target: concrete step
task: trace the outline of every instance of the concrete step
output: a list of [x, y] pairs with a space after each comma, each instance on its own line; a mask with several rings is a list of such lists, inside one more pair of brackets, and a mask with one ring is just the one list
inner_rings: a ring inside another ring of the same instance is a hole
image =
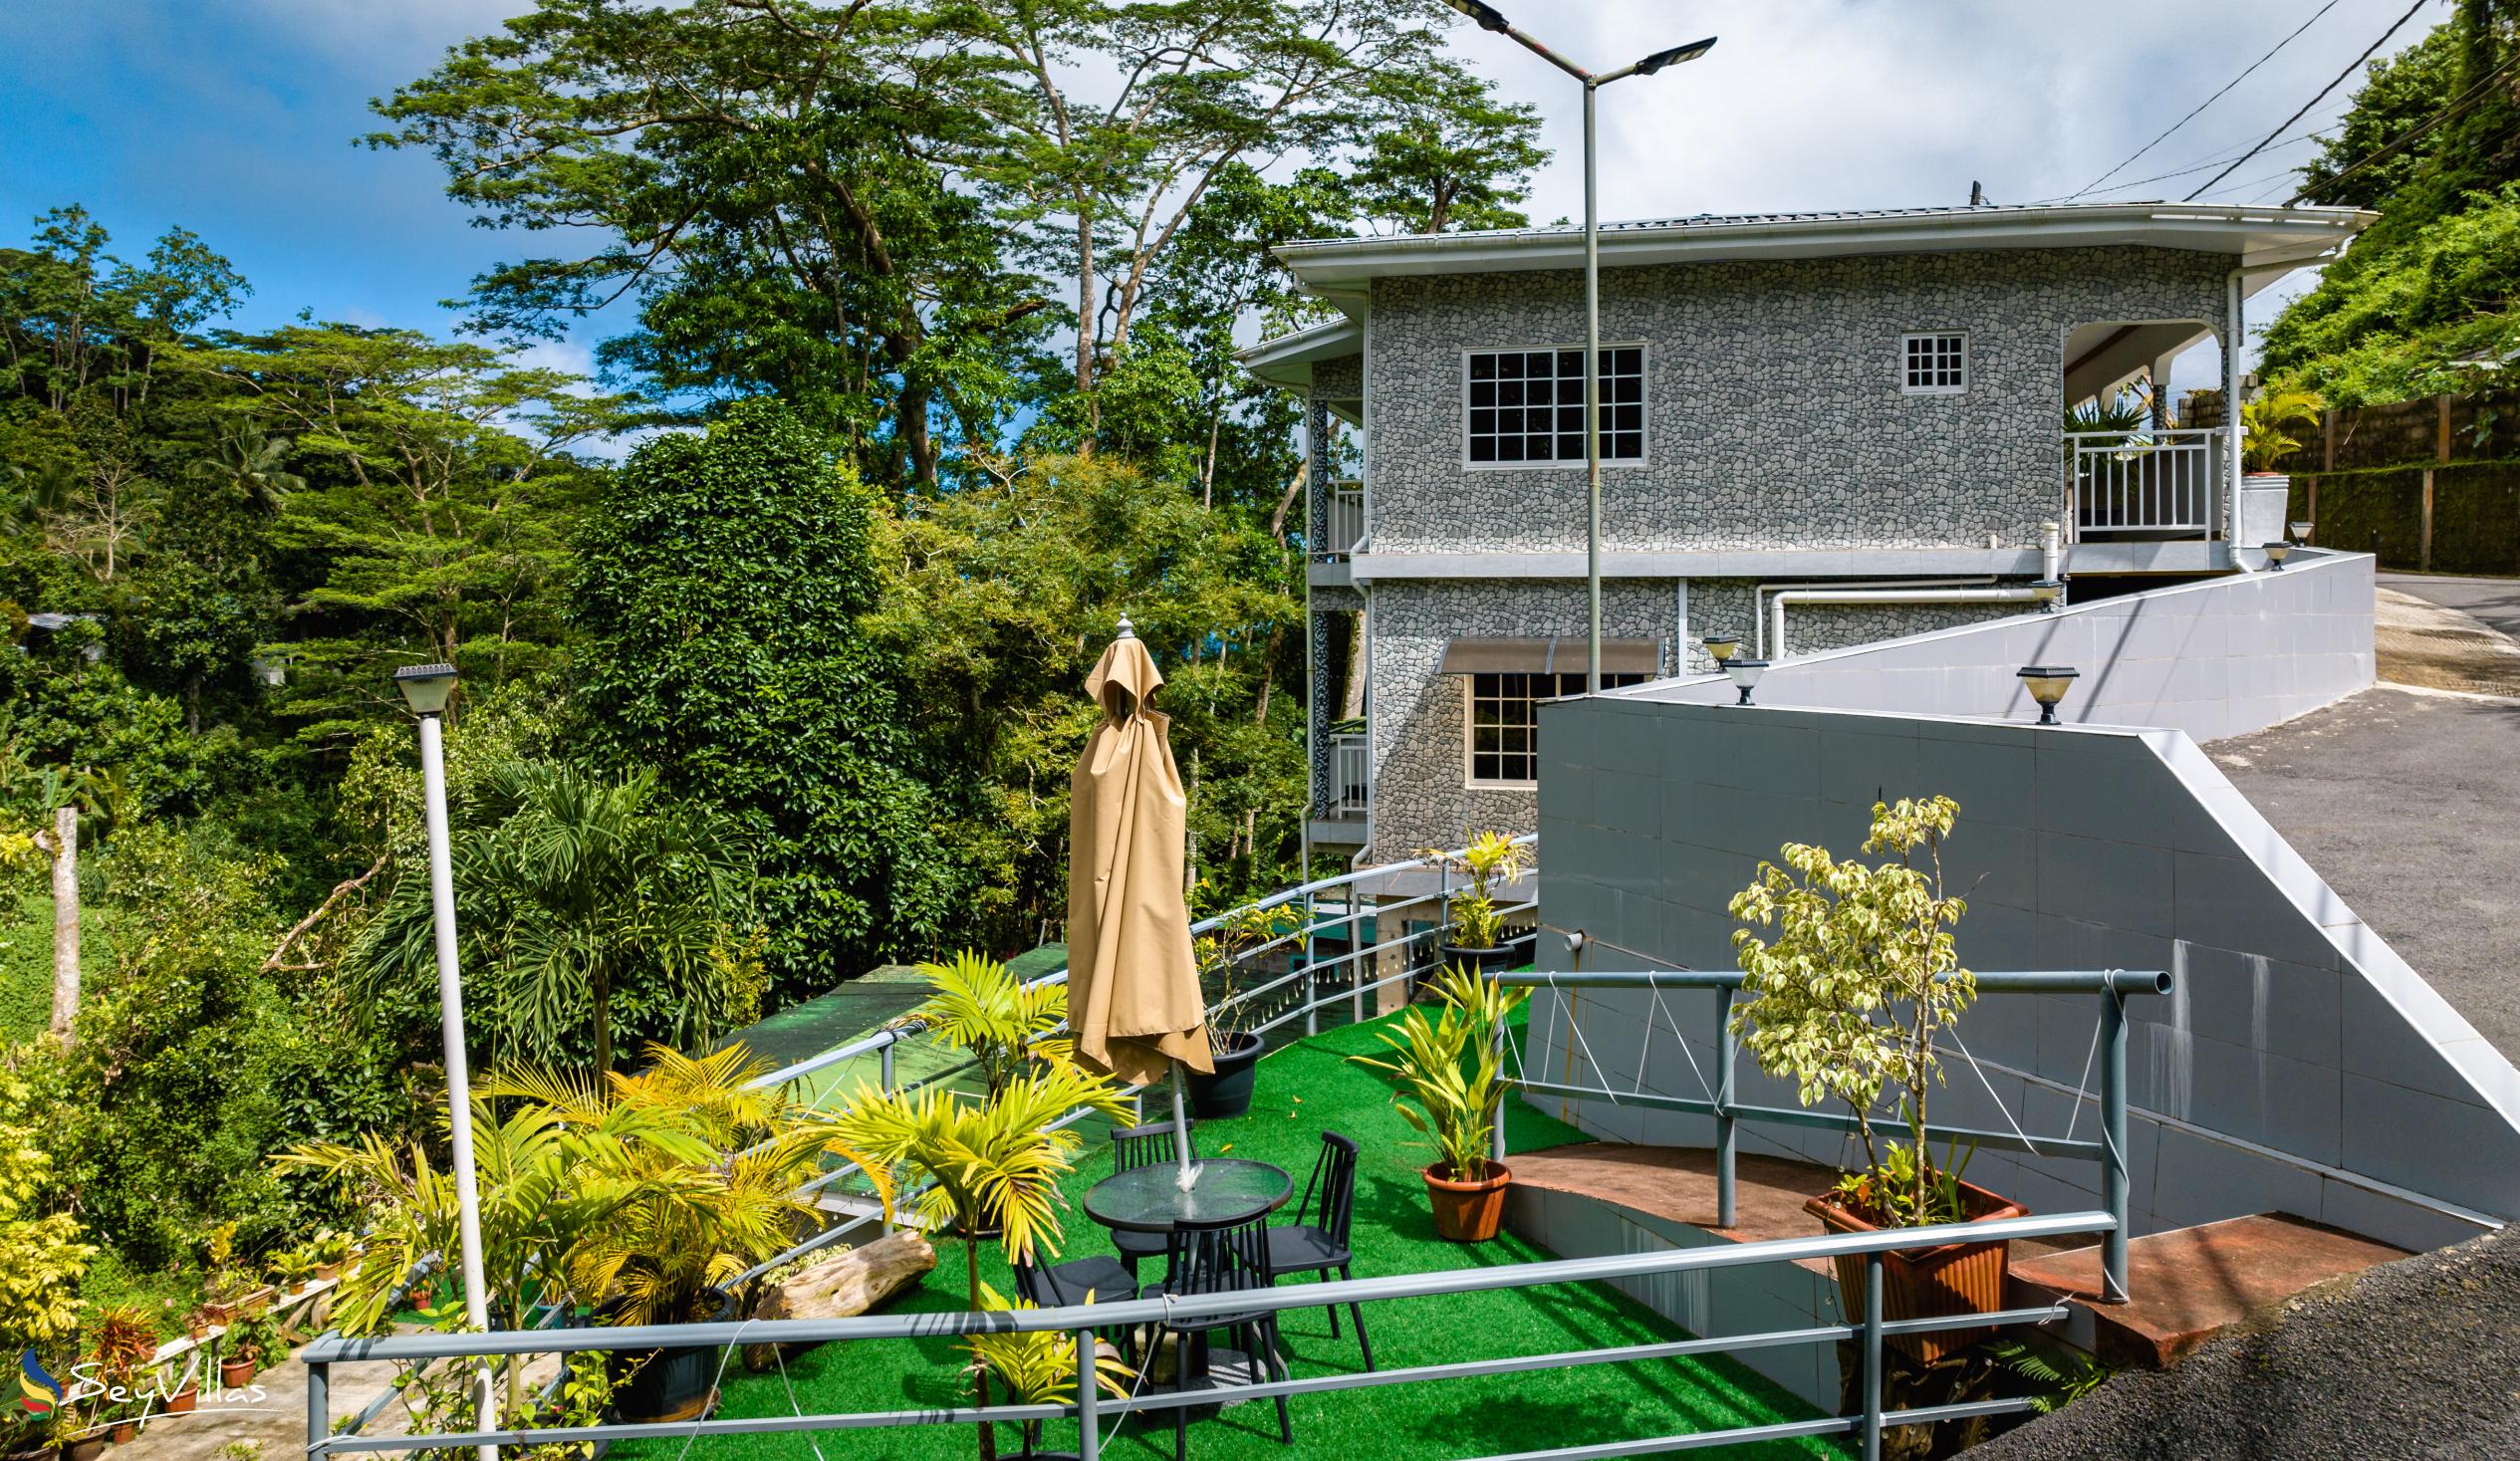
[[2114, 1364], [2165, 1368], [2223, 1330], [2318, 1286], [2408, 1256], [2404, 1251], [2302, 1219], [2270, 1213], [2139, 1236], [2129, 1243], [2129, 1304], [2100, 1304], [2100, 1247], [2093, 1245], [2042, 1255], [2014, 1252], [2010, 1272], [2011, 1304], [2025, 1306], [2066, 1299], [2079, 1311], [2069, 1339]]

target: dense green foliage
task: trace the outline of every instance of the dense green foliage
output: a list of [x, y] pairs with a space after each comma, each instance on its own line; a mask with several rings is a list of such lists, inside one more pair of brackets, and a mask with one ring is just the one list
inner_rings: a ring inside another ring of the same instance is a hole
[[[519, 256], [473, 281], [465, 339], [318, 320], [240, 321], [253, 286], [206, 241], [175, 227], [130, 259], [77, 206], [37, 217], [25, 248], [0, 248], [0, 628], [24, 653], [0, 655], [0, 1073], [17, 1073], [0, 1126], [34, 1144], [10, 1222], [67, 1219], [99, 1250], [81, 1290], [182, 1313], [212, 1234], [233, 1225], [235, 1280], [320, 1223], [348, 1221], [340, 1184], [263, 1158], [309, 1139], [436, 1149], [441, 1050], [413, 733], [385, 677], [399, 663], [451, 661], [463, 682], [444, 724], [471, 1056], [605, 1068], [651, 1039], [684, 1048], [882, 961], [1028, 946], [1064, 921], [1068, 771], [1092, 721], [1081, 681], [1124, 611], [1156, 653], [1189, 792], [1194, 895], [1211, 906], [1290, 876], [1303, 815], [1302, 523], [1296, 405], [1239, 370], [1238, 343], [1322, 316], [1267, 252], [1291, 237], [1519, 224], [1539, 123], [1444, 57], [1432, 0], [890, 0], [818, 6], [793, 0], [516, 0], [520, 13], [381, 100], [376, 146], [420, 148], [484, 224], [580, 253]], [[52, 1041], [51, 823], [78, 808], [83, 990], [69, 1044]], [[631, 324], [597, 350], [603, 384], [522, 364], [518, 351], [624, 295]]]
[[2308, 199], [2377, 208], [2382, 215], [2309, 294], [2292, 303], [2267, 331], [2262, 366], [2269, 375], [2314, 391], [2332, 406], [2367, 405], [2479, 388], [2507, 370], [2520, 354], [2520, 6], [2509, 0], [2461, 0], [2454, 15], [2413, 48], [2373, 66], [2340, 134], [2304, 172]]

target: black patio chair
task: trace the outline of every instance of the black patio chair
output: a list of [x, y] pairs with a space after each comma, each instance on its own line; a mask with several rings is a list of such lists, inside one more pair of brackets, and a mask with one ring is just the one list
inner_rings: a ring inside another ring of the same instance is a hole
[[[1017, 1261], [1011, 1266], [1018, 1295], [1040, 1308], [1056, 1308], [1099, 1303], [1117, 1304], [1137, 1298], [1139, 1286], [1134, 1277], [1113, 1257], [1096, 1256], [1044, 1267], [1032, 1261]], [[1098, 1330], [1099, 1337], [1112, 1340], [1127, 1355], [1133, 1352], [1134, 1337], [1125, 1325]]]
[[[1174, 1128], [1168, 1121], [1113, 1129], [1114, 1175], [1142, 1166], [1175, 1161]], [[1164, 1257], [1167, 1251], [1166, 1234], [1134, 1232], [1115, 1229], [1110, 1234], [1121, 1261], [1134, 1278], [1138, 1275], [1143, 1259]], [[1195, 1121], [1186, 1121], [1190, 1159], [1196, 1161]]]
[[[1272, 1275], [1284, 1275], [1312, 1271], [1325, 1283], [1335, 1269], [1342, 1278], [1352, 1278], [1353, 1254], [1351, 1240], [1359, 1146], [1352, 1138], [1334, 1131], [1324, 1131], [1315, 1166], [1292, 1223], [1270, 1227], [1267, 1238]], [[1353, 1303], [1349, 1306], [1367, 1370], [1375, 1367], [1361, 1307]], [[1333, 1339], [1340, 1337], [1337, 1305], [1327, 1306]]]
[[[1165, 1283], [1143, 1290], [1143, 1298], [1164, 1294], [1180, 1297], [1268, 1291], [1274, 1283], [1265, 1215], [1246, 1219], [1212, 1222], [1185, 1221], [1167, 1235]], [[1172, 1318], [1159, 1324], [1145, 1350], [1149, 1359], [1159, 1351], [1164, 1334], [1174, 1338], [1173, 1384], [1177, 1393], [1190, 1389], [1194, 1381], [1211, 1382], [1206, 1370], [1211, 1336], [1223, 1331], [1243, 1346], [1255, 1377], [1292, 1378], [1279, 1349], [1279, 1330], [1274, 1312], [1259, 1310], [1194, 1319]], [[1175, 1461], [1187, 1461], [1187, 1406], [1172, 1407], [1175, 1423]], [[1291, 1417], [1285, 1395], [1275, 1397], [1282, 1443], [1292, 1444]]]

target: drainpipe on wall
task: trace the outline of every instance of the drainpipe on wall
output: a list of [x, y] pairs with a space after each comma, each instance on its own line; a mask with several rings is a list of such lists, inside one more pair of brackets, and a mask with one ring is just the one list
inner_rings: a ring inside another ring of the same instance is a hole
[[2045, 522], [2040, 525], [2041, 544], [2042, 580], [2062, 584], [2063, 555], [2060, 524], [2053, 522]]
[[[1786, 581], [1755, 584], [1753, 592], [1754, 654], [1762, 658], [1769, 657], [1767, 651], [1769, 610], [1766, 596], [1772, 592], [1819, 592], [1825, 590], [1886, 590], [1896, 589], [1919, 590], [1990, 586], [1998, 582], [1994, 574], [1969, 577], [1919, 580], [1909, 579], [1824, 583], [1808, 581]], [[1776, 655], [1782, 658], [1781, 646]]]
[[1816, 605], [2035, 603], [2042, 597], [2038, 590], [2025, 586], [1996, 588], [1878, 590], [1788, 590], [1777, 594], [1771, 602], [1773, 617], [1773, 659], [1787, 658], [1784, 628], [1787, 604]]

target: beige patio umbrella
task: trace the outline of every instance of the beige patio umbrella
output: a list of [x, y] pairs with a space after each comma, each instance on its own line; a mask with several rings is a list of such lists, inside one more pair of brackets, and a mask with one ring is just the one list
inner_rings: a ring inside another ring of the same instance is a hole
[[1181, 1070], [1213, 1071], [1183, 892], [1187, 799], [1167, 742], [1168, 718], [1147, 705], [1163, 678], [1126, 616], [1086, 685], [1103, 711], [1072, 777], [1069, 942], [1069, 1013], [1077, 1054], [1085, 1063], [1133, 1084], [1148, 1085], [1169, 1073], [1180, 1179], [1185, 1188], [1192, 1178], [1182, 1105]]

